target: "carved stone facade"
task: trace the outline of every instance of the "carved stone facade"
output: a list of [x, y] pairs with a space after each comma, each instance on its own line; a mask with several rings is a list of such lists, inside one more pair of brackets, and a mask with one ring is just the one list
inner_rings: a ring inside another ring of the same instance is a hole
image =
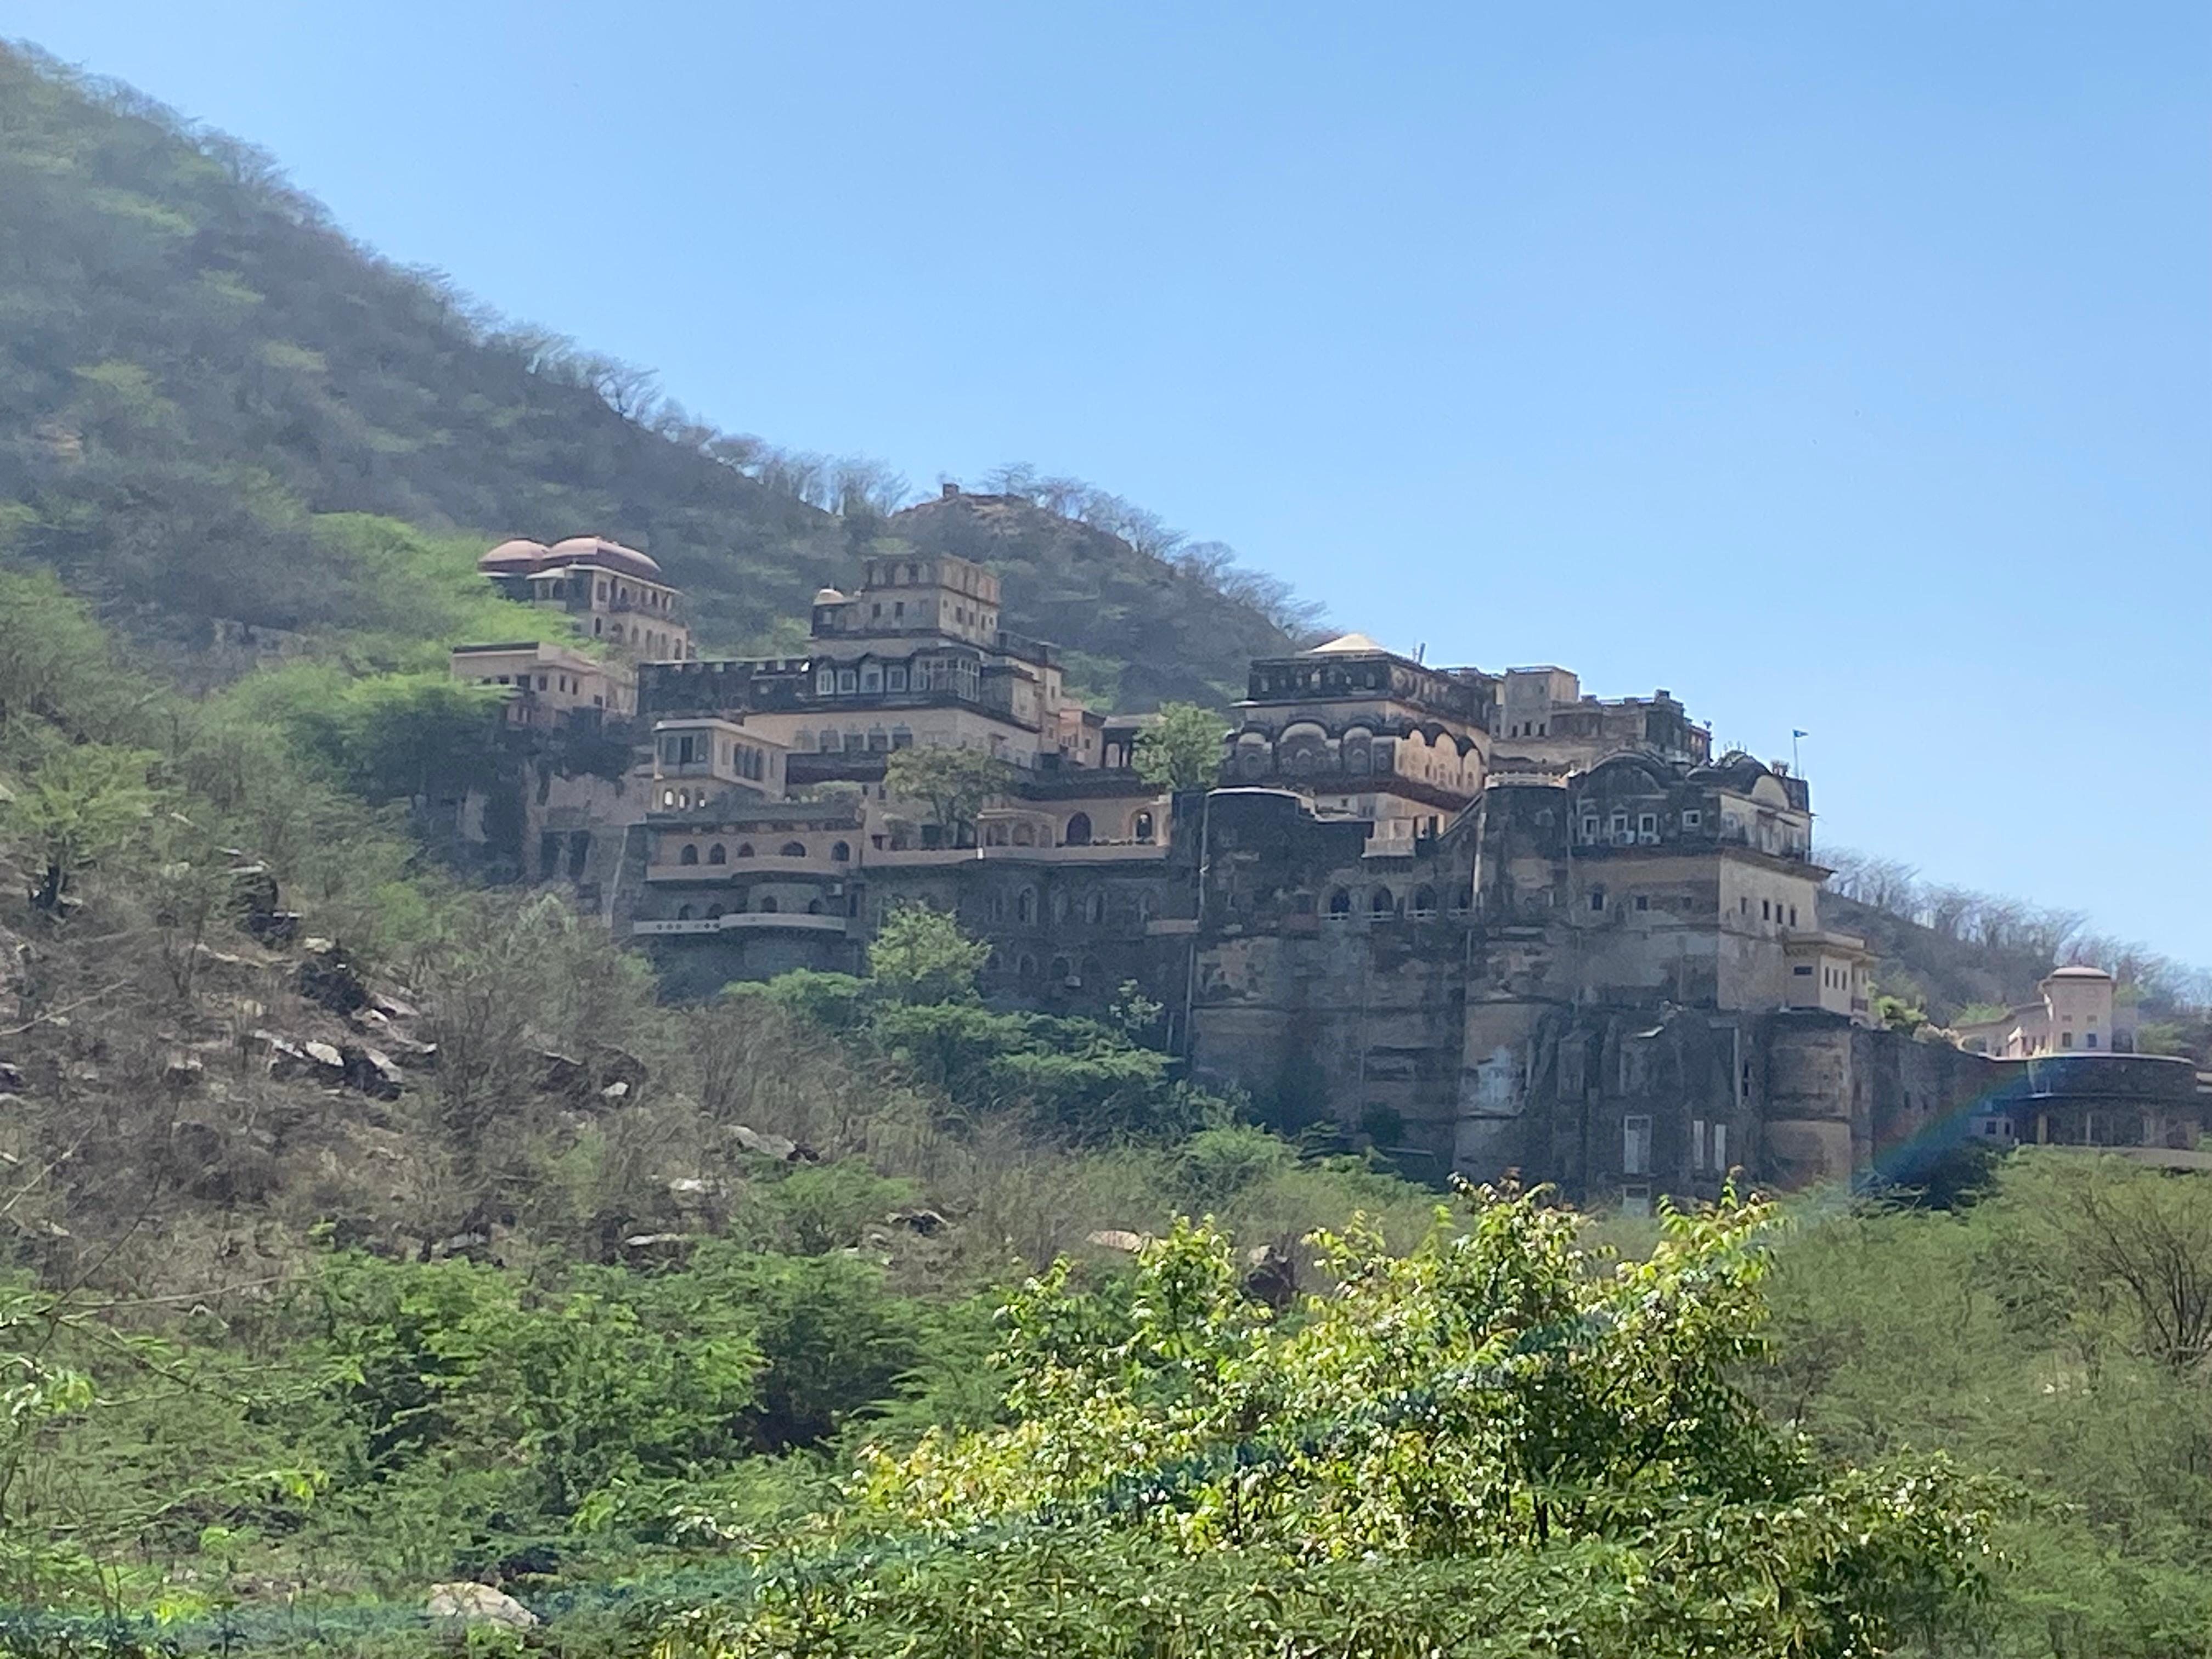
[[[1168, 1009], [1166, 1042], [1200, 1081], [1243, 1092], [1258, 1115], [1291, 1132], [1328, 1123], [1417, 1175], [1555, 1182], [1570, 1197], [1642, 1208], [1660, 1196], [1712, 1197], [1732, 1176], [1793, 1188], [1911, 1164], [1970, 1137], [2192, 1146], [2207, 1114], [2188, 1066], [2101, 1053], [2082, 1066], [1989, 1057], [1877, 1028], [1863, 941], [1823, 926], [1808, 786], [1787, 768], [1711, 747], [1670, 694], [1601, 702], [1564, 669], [1436, 669], [1352, 635], [1305, 653], [1257, 662], [1226, 740], [1220, 787], [1168, 798], [1130, 768], [1140, 722], [1098, 717], [1066, 696], [1053, 648], [998, 630], [998, 582], [978, 567], [945, 559], [872, 562], [854, 595], [823, 590], [810, 656], [749, 663], [681, 659], [641, 665], [629, 771], [570, 778], [538, 747], [540, 782], [495, 813], [525, 876], [569, 880], [687, 996], [800, 966], [854, 972], [890, 906], [917, 902], [950, 911], [994, 948], [984, 988], [1006, 1006], [1097, 1012], [1132, 979]], [[1013, 784], [966, 824], [939, 824], [884, 786], [890, 754], [929, 744], [981, 749], [1012, 763]], [[580, 718], [602, 749], [621, 733]]]

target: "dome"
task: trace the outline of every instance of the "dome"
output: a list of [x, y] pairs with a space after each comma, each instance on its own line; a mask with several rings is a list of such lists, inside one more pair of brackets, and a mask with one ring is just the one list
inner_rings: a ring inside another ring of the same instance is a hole
[[503, 541], [482, 556], [478, 562], [478, 570], [491, 574], [519, 574], [534, 570], [546, 560], [550, 550], [544, 544], [519, 538]]
[[663, 579], [658, 563], [648, 556], [602, 537], [580, 536], [556, 543], [550, 550], [549, 562], [563, 565], [586, 563], [659, 583]]
[[2109, 980], [2113, 976], [2106, 970], [2087, 964], [2072, 964], [2057, 968], [2047, 977], [2055, 979]]
[[817, 591], [813, 601], [816, 605], [842, 604], [846, 602], [846, 596], [833, 587], [826, 586]]

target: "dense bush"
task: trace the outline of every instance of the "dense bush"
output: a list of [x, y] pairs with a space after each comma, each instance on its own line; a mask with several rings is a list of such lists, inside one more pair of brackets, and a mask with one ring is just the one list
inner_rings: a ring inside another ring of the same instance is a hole
[[1863, 1656], [1962, 1620], [1979, 1598], [1984, 1514], [1972, 1488], [1939, 1460], [1863, 1470], [1839, 1466], [1768, 1425], [1733, 1378], [1763, 1353], [1764, 1209], [1672, 1217], [1650, 1261], [1611, 1270], [1577, 1248], [1576, 1219], [1523, 1198], [1483, 1198], [1463, 1229], [1439, 1227], [1405, 1257], [1361, 1235], [1318, 1241], [1335, 1290], [1304, 1299], [1279, 1322], [1243, 1295], [1229, 1240], [1188, 1225], [1148, 1249], [1133, 1279], [1102, 1292], [1077, 1290], [1063, 1268], [1027, 1285], [1007, 1313], [1007, 1425], [928, 1437], [904, 1455], [875, 1455], [854, 1506], [796, 1545], [749, 1607], [701, 1609], [672, 1626], [672, 1652], [711, 1655], [1284, 1655]]

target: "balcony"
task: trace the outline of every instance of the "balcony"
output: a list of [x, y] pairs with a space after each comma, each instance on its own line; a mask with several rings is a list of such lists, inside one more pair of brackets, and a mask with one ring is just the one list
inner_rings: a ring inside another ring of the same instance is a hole
[[977, 861], [1026, 864], [1100, 865], [1123, 862], [1163, 862], [1169, 856], [1169, 848], [1158, 842], [1094, 842], [1082, 846], [998, 846], [943, 848], [870, 849], [864, 857], [869, 867], [908, 868], [944, 867]]
[[[825, 854], [802, 856], [764, 854], [733, 859], [726, 864], [663, 862], [649, 865], [645, 874], [647, 882], [675, 882], [696, 884], [728, 881], [737, 878], [783, 877], [799, 875], [841, 879], [853, 872], [853, 860], [836, 860]], [[878, 860], [886, 855], [877, 854], [872, 856]]]
[[707, 918], [635, 921], [631, 927], [634, 938], [697, 937], [732, 931], [775, 931], [846, 934], [853, 926], [851, 919], [839, 915], [781, 912], [765, 913], [747, 911]]

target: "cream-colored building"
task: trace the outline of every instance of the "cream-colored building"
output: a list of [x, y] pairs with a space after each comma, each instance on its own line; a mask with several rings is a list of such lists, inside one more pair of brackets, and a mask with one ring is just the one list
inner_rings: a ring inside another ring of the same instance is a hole
[[635, 711], [636, 679], [634, 669], [623, 661], [603, 659], [575, 647], [547, 642], [523, 641], [458, 647], [449, 655], [453, 678], [469, 684], [508, 690], [506, 718], [510, 726], [548, 728], [583, 710], [610, 717], [626, 717]]
[[1317, 812], [1364, 821], [1377, 854], [1403, 852], [1419, 838], [1435, 835], [1480, 793], [1488, 773], [1495, 678], [1475, 671], [1432, 668], [1355, 632], [1290, 657], [1255, 660], [1226, 744], [1223, 781], [1242, 787], [1265, 785], [1293, 789], [1312, 801]]
[[1690, 720], [1683, 706], [1663, 687], [1649, 698], [1603, 699], [1583, 694], [1576, 674], [1553, 665], [1509, 669], [1499, 678], [1494, 747], [1501, 766], [1586, 767], [1620, 750], [1639, 750], [1695, 764], [1711, 756], [1711, 732]]
[[500, 544], [480, 558], [477, 568], [509, 599], [572, 617], [577, 633], [629, 659], [645, 661], [684, 660], [696, 655], [678, 591], [666, 580], [656, 562], [646, 555], [602, 537], [581, 536], [549, 545], [518, 538]]
[[2114, 976], [2101, 969], [2079, 964], [2058, 968], [2039, 982], [2038, 1000], [2015, 1006], [1998, 1018], [1960, 1025], [1955, 1031], [1961, 1048], [1999, 1058], [2024, 1058], [2049, 1054], [2131, 1052], [2134, 1035], [2132, 1025], [2123, 1025], [2116, 1006]]

